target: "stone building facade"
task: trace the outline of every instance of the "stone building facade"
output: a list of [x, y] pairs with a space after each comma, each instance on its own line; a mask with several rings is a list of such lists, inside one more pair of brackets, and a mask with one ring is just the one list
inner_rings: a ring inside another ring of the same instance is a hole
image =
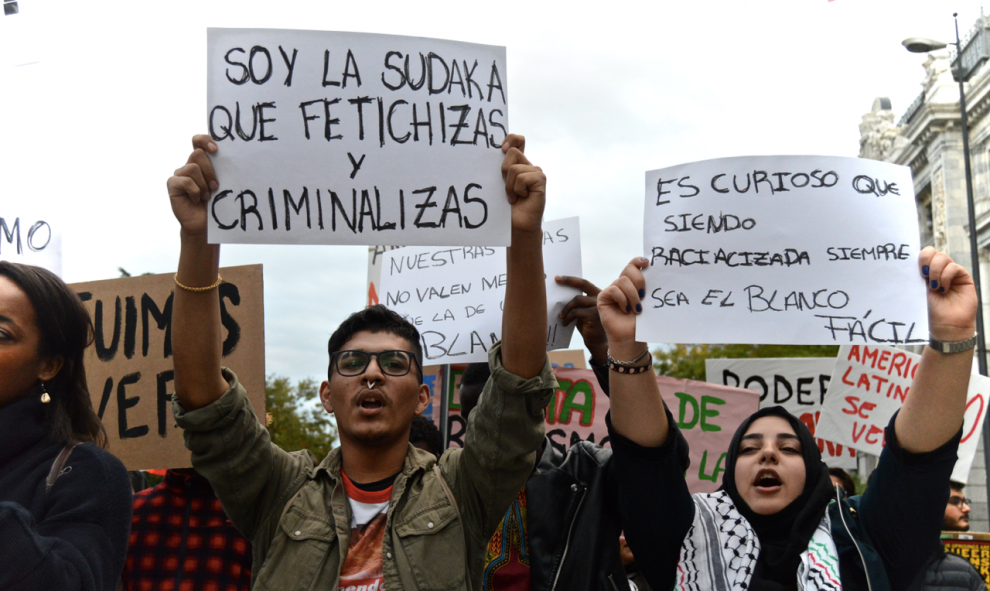
[[[950, 66], [956, 56], [954, 51], [942, 50], [929, 53], [925, 61], [921, 93], [896, 122], [891, 103], [887, 98], [876, 98], [870, 112], [864, 115], [860, 127], [860, 157], [891, 162], [911, 167], [917, 204], [922, 246], [932, 245], [950, 255], [956, 262], [969, 269], [971, 264], [967, 202], [958, 84], [953, 78]], [[984, 64], [990, 56], [990, 17], [981, 17], [962, 43], [962, 69], [966, 82], [965, 86], [977, 232], [980, 260], [984, 325], [990, 328], [990, 235], [990, 116], [990, 67]], [[984, 459], [985, 441], [981, 443], [964, 493], [973, 500], [971, 531], [990, 531], [987, 498], [987, 478]]]

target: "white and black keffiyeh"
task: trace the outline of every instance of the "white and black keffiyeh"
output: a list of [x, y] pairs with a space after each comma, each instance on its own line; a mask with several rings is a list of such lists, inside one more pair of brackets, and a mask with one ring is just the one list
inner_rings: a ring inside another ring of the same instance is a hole
[[[757, 535], [749, 523], [737, 510], [728, 494], [724, 491], [711, 494], [694, 494], [695, 517], [682, 546], [677, 572], [676, 588], [685, 591], [747, 591], [760, 553], [760, 543]], [[831, 537], [830, 520], [826, 512], [808, 544], [808, 548], [801, 555], [801, 562], [796, 573], [798, 589], [802, 591], [838, 591], [842, 589], [839, 572], [839, 562], [835, 544]]]

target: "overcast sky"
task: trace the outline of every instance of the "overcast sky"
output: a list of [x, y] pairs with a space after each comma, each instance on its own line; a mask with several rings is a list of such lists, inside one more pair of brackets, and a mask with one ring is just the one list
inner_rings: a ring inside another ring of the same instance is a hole
[[[0, 215], [26, 201], [65, 221], [63, 276], [69, 282], [114, 278], [120, 266], [133, 273], [174, 271], [178, 255], [178, 226], [169, 208], [164, 181], [188, 156], [190, 136], [206, 129], [206, 28], [211, 26], [319, 29], [432, 37], [507, 46], [510, 131], [528, 136], [527, 155], [548, 174], [547, 219], [580, 215], [585, 275], [600, 286], [608, 285], [629, 258], [641, 254], [644, 171], [690, 161], [753, 154], [815, 154], [857, 156], [860, 119], [879, 95], [891, 98], [897, 118], [921, 90], [923, 56], [906, 53], [899, 43], [908, 36], [953, 39], [952, 10], [959, 11], [963, 35], [982, 11], [980, 2], [826, 0], [726, 2], [670, 1], [586, 3], [500, 2], [173, 1], [169, 2], [21, 0], [21, 14], [0, 19]], [[261, 263], [265, 265], [266, 371], [298, 378], [325, 374], [327, 337], [345, 316], [363, 306], [367, 258], [364, 247], [223, 246], [222, 265]]]

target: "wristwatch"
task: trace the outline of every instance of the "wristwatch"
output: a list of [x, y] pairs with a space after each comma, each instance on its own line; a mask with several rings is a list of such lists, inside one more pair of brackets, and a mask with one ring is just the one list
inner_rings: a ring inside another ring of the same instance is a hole
[[967, 351], [975, 347], [978, 335], [974, 335], [973, 337], [959, 342], [945, 342], [939, 341], [930, 336], [928, 345], [933, 349], [944, 354], [957, 353]]

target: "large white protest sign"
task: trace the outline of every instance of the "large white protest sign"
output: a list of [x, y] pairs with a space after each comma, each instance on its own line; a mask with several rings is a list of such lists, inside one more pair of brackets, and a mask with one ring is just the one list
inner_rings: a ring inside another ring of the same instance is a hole
[[[760, 394], [760, 408], [779, 405], [798, 418], [808, 427], [812, 435], [816, 435], [816, 423], [827, 391], [836, 358], [788, 358], [732, 359], [718, 358], [705, 360], [707, 382], [752, 390]], [[828, 466], [846, 469], [857, 469], [856, 450], [818, 437], [817, 441], [823, 460]]]
[[502, 144], [508, 129], [505, 48], [425, 38], [319, 31], [212, 28], [208, 30], [208, 90], [207, 129], [219, 147], [213, 158], [220, 186], [210, 201], [209, 240], [214, 243], [238, 243], [426, 245], [509, 245], [510, 213], [501, 176]]
[[[420, 332], [426, 364], [483, 362], [487, 360], [487, 352], [493, 343], [501, 339], [502, 311], [506, 282], [506, 249], [499, 247], [472, 247], [450, 248], [407, 247], [385, 252], [382, 259], [380, 302], [408, 318]], [[555, 284], [555, 275], [582, 276], [578, 217], [544, 222], [543, 252], [548, 308], [547, 350], [566, 348], [570, 342], [575, 324], [564, 327], [557, 317], [567, 302], [580, 293], [577, 289]]]
[[17, 209], [5, 209], [0, 211], [0, 260], [37, 266], [45, 268], [60, 276], [62, 272], [62, 238], [61, 227], [48, 216], [38, 213]]
[[[903, 404], [912, 384], [921, 356], [891, 347], [853, 346], [841, 346], [817, 427], [817, 435], [867, 453], [880, 455], [885, 443], [884, 430], [893, 415]], [[986, 411], [987, 397], [990, 392], [990, 378], [974, 374], [970, 378], [962, 437], [952, 479], [966, 484], [980, 436], [980, 428]]]
[[868, 344], [924, 343], [927, 336], [925, 284], [918, 271], [919, 235], [911, 174], [909, 168], [865, 159], [817, 156], [735, 157], [692, 163], [646, 173], [644, 254], [651, 262], [646, 274], [647, 294], [637, 326], [637, 338], [642, 341], [688, 343]]

